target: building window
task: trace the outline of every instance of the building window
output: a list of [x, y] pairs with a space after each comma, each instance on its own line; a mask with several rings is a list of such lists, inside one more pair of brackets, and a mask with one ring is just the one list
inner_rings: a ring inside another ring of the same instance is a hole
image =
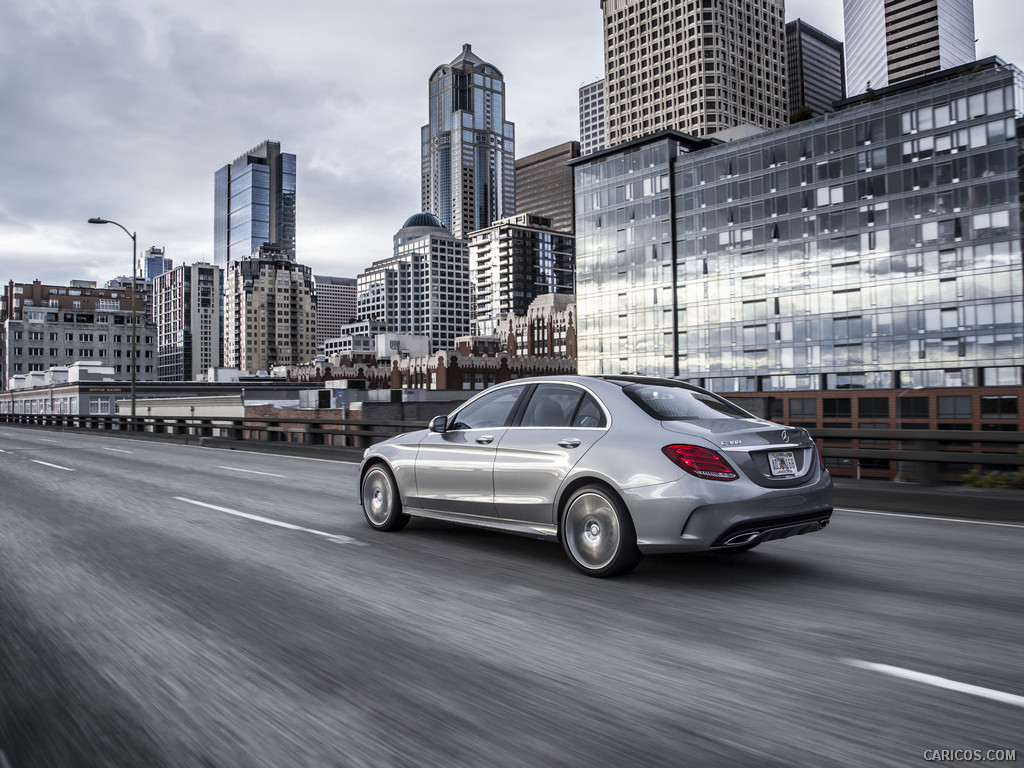
[[1018, 414], [1018, 400], [1017, 396], [982, 396], [981, 403], [982, 418], [1016, 418]]
[[816, 400], [812, 398], [795, 398], [790, 400], [790, 418], [817, 418], [817, 413]]
[[898, 397], [898, 416], [902, 419], [908, 418], [917, 419], [923, 419], [929, 417], [928, 397]]
[[941, 396], [937, 398], [937, 414], [938, 418], [957, 418], [968, 419], [972, 417], [971, 408], [971, 398], [968, 396]]
[[852, 415], [852, 406], [850, 398], [825, 398], [822, 400], [823, 410], [823, 417], [828, 418], [850, 418]]
[[879, 398], [870, 397], [858, 399], [858, 408], [860, 418], [887, 418], [889, 415], [889, 403], [888, 398], [883, 397]]

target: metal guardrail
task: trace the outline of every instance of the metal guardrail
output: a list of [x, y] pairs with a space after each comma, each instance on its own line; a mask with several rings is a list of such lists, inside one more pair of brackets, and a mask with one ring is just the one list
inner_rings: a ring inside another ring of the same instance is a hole
[[[288, 416], [273, 418], [246, 417], [242, 418], [163, 417], [114, 415], [27, 414], [0, 414], [0, 423], [15, 424], [62, 429], [88, 429], [159, 436], [213, 437], [235, 440], [362, 448], [391, 436], [428, 426], [426, 422], [394, 420], [368, 421], [356, 419], [299, 418]], [[887, 429], [872, 430], [827, 428], [812, 428], [808, 431], [817, 441], [825, 458], [914, 462], [929, 464], [961, 464], [979, 466], [1024, 467], [1024, 433], [1010, 432]], [[835, 440], [850, 444], [836, 446]]]

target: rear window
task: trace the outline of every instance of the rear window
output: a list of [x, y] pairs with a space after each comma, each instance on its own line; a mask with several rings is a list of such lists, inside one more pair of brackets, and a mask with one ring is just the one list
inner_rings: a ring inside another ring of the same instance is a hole
[[668, 384], [633, 384], [623, 388], [624, 393], [643, 410], [655, 419], [666, 421], [721, 419], [750, 419], [751, 415], [723, 399], [710, 393]]

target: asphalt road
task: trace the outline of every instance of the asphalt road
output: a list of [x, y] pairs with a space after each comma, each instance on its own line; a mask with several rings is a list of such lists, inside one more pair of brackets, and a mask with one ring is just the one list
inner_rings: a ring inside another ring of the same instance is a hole
[[[376, 534], [363, 521], [355, 491], [356, 464], [3, 426], [0, 440], [0, 768], [402, 766], [950, 766], [931, 750], [1012, 750], [1024, 763], [1024, 568], [1024, 523], [954, 520], [838, 510], [826, 532], [769, 543], [747, 554], [649, 557], [627, 578], [596, 581], [576, 573], [555, 544], [415, 520], [399, 534]], [[1009, 765], [997, 752], [973, 764]]]

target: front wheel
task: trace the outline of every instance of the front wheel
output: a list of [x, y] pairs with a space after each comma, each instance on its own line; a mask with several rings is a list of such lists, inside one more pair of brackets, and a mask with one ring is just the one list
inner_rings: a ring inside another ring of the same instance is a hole
[[398, 531], [409, 522], [409, 516], [403, 513], [401, 501], [393, 475], [384, 465], [378, 464], [369, 469], [363, 479], [361, 490], [361, 498], [364, 514], [369, 524], [374, 528], [381, 531]]
[[614, 576], [628, 573], [640, 562], [642, 555], [637, 547], [635, 530], [631, 518], [620, 501], [606, 489], [596, 485], [588, 485], [579, 489], [569, 498], [564, 507], [561, 530], [563, 547], [570, 560], [579, 570], [588, 575], [598, 577]]

